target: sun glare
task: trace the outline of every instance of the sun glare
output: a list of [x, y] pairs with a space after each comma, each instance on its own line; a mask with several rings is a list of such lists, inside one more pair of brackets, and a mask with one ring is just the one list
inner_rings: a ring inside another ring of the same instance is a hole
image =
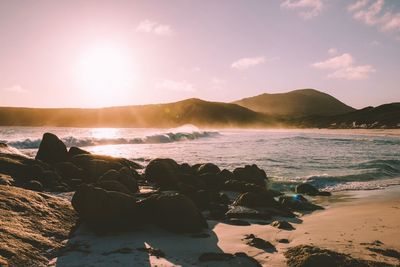
[[92, 101], [92, 105], [97, 106], [113, 104], [117, 98], [124, 98], [133, 84], [133, 73], [132, 60], [127, 52], [117, 46], [105, 45], [99, 45], [87, 50], [82, 56], [79, 62], [78, 72], [80, 85], [84, 92]]

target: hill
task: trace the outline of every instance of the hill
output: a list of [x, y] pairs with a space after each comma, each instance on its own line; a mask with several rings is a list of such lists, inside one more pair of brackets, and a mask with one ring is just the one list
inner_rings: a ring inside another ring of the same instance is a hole
[[233, 102], [234, 103], [242, 106], [257, 112], [261, 112], [270, 115], [301, 117], [317, 115], [328, 116], [342, 114], [354, 111], [355, 109], [347, 105], [330, 95], [313, 89], [302, 89], [285, 93], [269, 94], [265, 93], [257, 96], [246, 98]]
[[268, 125], [272, 124], [274, 120], [264, 115], [235, 104], [216, 102], [210, 102], [197, 99], [189, 99], [173, 103], [163, 104], [133, 106], [115, 107], [95, 109], [45, 108], [20, 108], [4, 107], [0, 108], [0, 125], [17, 126], [60, 126], [83, 127], [173, 127], [188, 123], [195, 124], [199, 126], [233, 127], [246, 126], [256, 126], [257, 124]]
[[378, 106], [379, 107], [368, 107], [345, 114], [333, 116], [312, 116], [298, 120], [297, 122], [292, 121], [299, 126], [306, 127], [333, 128], [400, 128], [400, 103], [391, 103]]

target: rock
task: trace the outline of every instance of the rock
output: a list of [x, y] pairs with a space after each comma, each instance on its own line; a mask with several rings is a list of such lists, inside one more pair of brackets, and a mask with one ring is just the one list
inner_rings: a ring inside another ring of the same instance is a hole
[[71, 158], [70, 160], [73, 164], [82, 169], [85, 173], [85, 178], [87, 183], [96, 182], [99, 178], [101, 176], [111, 169], [116, 170], [120, 169], [124, 166], [118, 162], [120, 161], [115, 160], [101, 159], [96, 157], [92, 154], [81, 154], [83, 155], [78, 155]]
[[134, 169], [131, 169], [127, 167], [124, 167], [119, 170], [119, 175], [118, 180], [124, 185], [133, 193], [138, 192], [139, 189], [137, 180], [138, 174]]
[[45, 133], [43, 136], [37, 153], [35, 159], [51, 164], [54, 164], [58, 162], [66, 161], [68, 157], [67, 150], [67, 149], [64, 143], [55, 135], [51, 133]]
[[243, 220], [230, 218], [230, 219], [224, 221], [224, 223], [231, 225], [242, 226], [248, 226], [252, 225], [248, 222]]
[[223, 190], [229, 191], [242, 192], [240, 193], [251, 192], [262, 192], [266, 190], [266, 188], [255, 184], [247, 183], [243, 181], [233, 180], [227, 180], [223, 186]]
[[291, 242], [287, 239], [279, 239], [276, 241], [280, 243], [287, 244]]
[[91, 153], [87, 151], [77, 147], [70, 147], [70, 149], [68, 151], [68, 158], [70, 158], [77, 155], [87, 154], [91, 154]]
[[318, 267], [322, 266], [327, 267], [351, 267], [355, 266], [360, 267], [381, 267], [388, 266], [388, 263], [382, 263], [371, 261], [355, 259], [348, 255], [340, 253], [330, 250], [307, 245], [301, 245], [289, 248], [284, 254], [287, 259], [287, 265], [290, 267]]
[[295, 195], [291, 196], [283, 196], [279, 197], [279, 202], [285, 207], [291, 210], [298, 211], [310, 211], [321, 210], [324, 208], [323, 207], [316, 205], [312, 203], [308, 202], [308, 200], [301, 195]]
[[97, 231], [117, 231], [132, 227], [136, 224], [137, 212], [136, 199], [132, 196], [118, 192], [110, 191], [88, 185], [82, 185], [74, 194], [71, 202], [73, 207], [78, 213], [80, 218], [85, 222], [93, 229]]
[[232, 172], [226, 169], [223, 169], [219, 174], [225, 178], [225, 180], [232, 180], [234, 177]]
[[260, 186], [265, 187], [267, 182], [267, 177], [265, 171], [259, 168], [258, 167], [258, 166], [254, 164], [252, 165], [247, 165], [243, 168], [236, 168], [233, 172], [233, 179], [246, 182], [248, 183], [252, 183]]
[[224, 193], [220, 192], [219, 195], [219, 203], [226, 204], [226, 205], [230, 205], [232, 202], [228, 196]]
[[39, 181], [33, 180], [29, 182], [28, 187], [30, 189], [36, 191], [43, 191], [43, 187], [41, 183]]
[[271, 226], [275, 227], [279, 229], [288, 230], [294, 230], [295, 228], [288, 222], [287, 221], [283, 221], [279, 220], [280, 221], [275, 221], [271, 223]]
[[259, 211], [254, 209], [252, 209], [245, 207], [240, 206], [236, 206], [232, 208], [226, 213], [226, 217], [233, 218], [241, 218], [256, 219], [260, 219], [267, 220], [271, 218], [271, 214], [267, 212], [263, 211]]
[[295, 191], [295, 192], [299, 194], [303, 194], [313, 196], [330, 196], [331, 194], [330, 192], [322, 191], [320, 191], [312, 185], [308, 183], [304, 183], [296, 186]]
[[145, 216], [150, 219], [151, 222], [169, 231], [179, 233], [189, 233], [200, 232], [208, 227], [206, 220], [196, 207], [192, 200], [182, 194], [171, 192], [169, 193], [164, 193], [156, 195], [153, 195], [146, 199], [139, 202], [139, 206]]
[[63, 178], [63, 181], [68, 181], [72, 179], [77, 179], [84, 180], [85, 176], [85, 175], [84, 171], [80, 168], [74, 165], [73, 163], [69, 162], [60, 162], [55, 165], [55, 167], [60, 176]]
[[238, 206], [243, 206], [252, 208], [259, 207], [281, 207], [281, 206], [268, 191], [264, 191], [262, 192], [247, 192], [240, 195], [237, 198], [233, 203], [233, 205]]
[[14, 182], [13, 178], [11, 176], [4, 174], [0, 173], [0, 185], [5, 185], [9, 186], [13, 184]]
[[205, 163], [198, 167], [198, 174], [206, 174], [204, 173], [218, 174], [220, 172], [220, 168], [216, 165], [212, 163]]
[[265, 250], [269, 250], [276, 251], [275, 246], [270, 243], [270, 242], [254, 236], [253, 234], [247, 236], [243, 239], [249, 240], [246, 243], [247, 245], [258, 248], [259, 249]]
[[48, 251], [60, 248], [63, 240], [67, 239], [70, 231], [76, 221], [77, 217], [75, 212], [70, 205], [69, 201], [43, 193], [38, 193], [33, 191], [11, 186], [4, 186], [0, 185], [0, 212], [1, 216], [0, 225], [0, 266], [47, 266], [48, 262]]
[[154, 256], [158, 258], [163, 258], [167, 255], [160, 249], [157, 249], [149, 247], [150, 248], [144, 247], [142, 248], [137, 248], [138, 251], [147, 252], [149, 255]]
[[118, 181], [110, 180], [103, 180], [105, 181], [100, 181], [96, 183], [95, 182], [95, 186], [103, 189], [107, 191], [113, 191], [122, 193], [126, 194], [131, 195], [132, 193], [128, 188], [119, 182]]
[[199, 176], [199, 178], [205, 185], [208, 189], [219, 191], [223, 188], [224, 184], [226, 181], [226, 179], [222, 176], [218, 174], [212, 173], [204, 173]]
[[155, 159], [150, 161], [145, 170], [145, 176], [146, 180], [150, 182], [154, 182], [164, 189], [176, 189], [179, 182], [180, 175], [179, 166], [174, 160], [170, 159]]
[[122, 167], [119, 171], [112, 169], [103, 174], [98, 180], [98, 182], [107, 181], [115, 181], [123, 185], [124, 185], [124, 187], [128, 189], [130, 193], [134, 193], [138, 191], [139, 188], [138, 185], [135, 175], [139, 175], [135, 172], [137, 171], [132, 170], [127, 167]]

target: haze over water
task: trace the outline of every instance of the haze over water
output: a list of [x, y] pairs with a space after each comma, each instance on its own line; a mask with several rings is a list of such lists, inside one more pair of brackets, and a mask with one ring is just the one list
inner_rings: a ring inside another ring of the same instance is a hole
[[149, 160], [159, 157], [175, 158], [179, 163], [186, 162], [193, 164], [207, 162], [212, 162], [223, 168], [233, 169], [246, 164], [256, 164], [261, 168], [265, 169], [275, 188], [288, 188], [302, 181], [308, 181], [321, 188], [333, 191], [356, 189], [376, 189], [400, 183], [400, 132], [370, 131], [363, 132], [355, 131], [311, 130], [204, 130], [189, 125], [174, 129], [86, 128], [46, 128], [24, 127], [0, 127], [0, 140], [19, 149], [29, 155], [34, 156], [39, 145], [43, 132], [49, 131], [56, 134], [69, 146], [79, 146], [92, 152], [129, 158], [146, 165]]

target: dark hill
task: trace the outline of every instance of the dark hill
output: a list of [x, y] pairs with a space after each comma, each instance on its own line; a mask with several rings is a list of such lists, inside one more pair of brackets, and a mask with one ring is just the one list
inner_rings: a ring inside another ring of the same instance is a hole
[[355, 109], [347, 105], [330, 95], [313, 89], [302, 89], [285, 93], [269, 94], [265, 93], [257, 96], [242, 99], [234, 102], [234, 103], [255, 111], [271, 115], [275, 115], [297, 117], [302, 117], [315, 115], [328, 116], [342, 114], [354, 111]]
[[225, 127], [256, 126], [257, 124], [270, 125], [273, 121], [262, 114], [253, 111], [235, 104], [205, 101], [198, 99], [188, 99], [179, 102], [164, 104], [133, 106], [115, 107], [95, 109], [79, 109], [53, 108], [49, 109], [39, 108], [18, 108], [4, 107], [0, 108], [0, 125], [17, 126], [63, 126], [86, 127], [173, 127], [188, 123], [195, 124], [199, 126], [216, 126]]

